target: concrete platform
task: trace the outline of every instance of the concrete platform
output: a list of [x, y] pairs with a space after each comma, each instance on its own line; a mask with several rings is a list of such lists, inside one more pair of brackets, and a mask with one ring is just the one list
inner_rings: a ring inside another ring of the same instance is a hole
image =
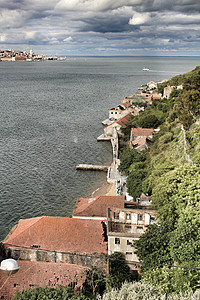
[[92, 170], [103, 171], [107, 172], [109, 167], [110, 166], [100, 165], [96, 165], [82, 164], [78, 164], [77, 166], [76, 164], [76, 169], [79, 170]]
[[112, 137], [110, 136], [108, 136], [104, 134], [100, 135], [97, 139], [97, 141], [110, 141]]

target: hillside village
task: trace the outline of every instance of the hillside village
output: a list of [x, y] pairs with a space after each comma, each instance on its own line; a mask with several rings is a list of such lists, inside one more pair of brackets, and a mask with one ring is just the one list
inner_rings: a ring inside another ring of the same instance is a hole
[[[11, 299], [15, 293], [38, 285], [42, 287], [48, 286], [53, 287], [60, 285], [70, 285], [74, 287], [82, 287], [88, 270], [91, 266], [96, 267], [106, 273], [109, 273], [109, 256], [117, 252], [122, 253], [130, 270], [140, 272], [142, 266], [141, 261], [135, 251], [134, 244], [147, 229], [150, 224], [157, 224], [156, 210], [152, 208], [152, 201], [150, 193], [141, 192], [137, 198], [131, 195], [127, 186], [127, 173], [120, 170], [121, 139], [129, 149], [135, 149], [139, 154], [151, 149], [154, 137], [160, 132], [159, 126], [155, 128], [147, 128], [134, 126], [129, 124], [130, 118], [133, 120], [156, 100], [169, 99], [173, 90], [183, 90], [182, 84], [175, 86], [167, 84], [163, 89], [163, 93], [159, 93], [159, 87], [167, 82], [166, 80], [161, 82], [150, 82], [140, 87], [138, 93], [124, 98], [122, 102], [109, 110], [108, 118], [102, 122], [105, 126], [102, 135], [97, 138], [98, 141], [110, 141], [112, 145], [113, 159], [107, 171], [107, 182], [113, 186], [112, 194], [94, 197], [77, 199], [73, 213], [72, 218], [42, 216], [19, 221], [0, 244], [0, 253], [3, 259], [11, 257], [17, 260], [20, 266], [18, 273], [11, 275], [9, 280], [1, 291], [2, 299]], [[6, 275], [2, 275], [0, 281], [0, 287], [6, 279]], [[128, 129], [128, 138], [125, 139], [125, 133]]]

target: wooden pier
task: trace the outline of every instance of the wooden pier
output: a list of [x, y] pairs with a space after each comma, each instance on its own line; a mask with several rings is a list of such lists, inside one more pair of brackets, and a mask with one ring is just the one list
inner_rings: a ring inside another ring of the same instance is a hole
[[100, 165], [96, 165], [82, 164], [78, 164], [77, 166], [76, 164], [76, 169], [79, 170], [90, 170], [103, 171], [107, 172], [109, 167], [111, 166]]

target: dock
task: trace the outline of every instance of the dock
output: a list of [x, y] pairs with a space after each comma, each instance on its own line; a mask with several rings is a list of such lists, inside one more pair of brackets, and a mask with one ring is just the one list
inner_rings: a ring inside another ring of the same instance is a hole
[[97, 165], [83, 164], [77, 164], [76, 167], [77, 170], [90, 170], [103, 171], [107, 172], [110, 166], [101, 165]]
[[101, 134], [97, 139], [97, 141], [110, 141], [112, 137], [105, 134]]

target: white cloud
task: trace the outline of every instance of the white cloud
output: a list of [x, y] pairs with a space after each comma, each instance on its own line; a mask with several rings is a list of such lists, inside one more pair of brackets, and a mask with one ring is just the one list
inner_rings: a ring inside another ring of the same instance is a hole
[[21, 10], [14, 10], [2, 9], [0, 13], [0, 26], [1, 28], [18, 27], [25, 23], [26, 17], [27, 19], [29, 15], [30, 14], [26, 12]]
[[72, 41], [72, 37], [70, 36], [66, 38], [62, 41], [64, 42], [68, 42]]
[[133, 17], [129, 19], [129, 25], [142, 25], [150, 21], [150, 17], [149, 13], [134, 13]]
[[95, 11], [99, 11], [112, 10], [127, 6], [132, 6], [142, 4], [143, 1], [141, 0], [93, 0], [61, 0], [56, 4], [56, 9], [77, 10]]

